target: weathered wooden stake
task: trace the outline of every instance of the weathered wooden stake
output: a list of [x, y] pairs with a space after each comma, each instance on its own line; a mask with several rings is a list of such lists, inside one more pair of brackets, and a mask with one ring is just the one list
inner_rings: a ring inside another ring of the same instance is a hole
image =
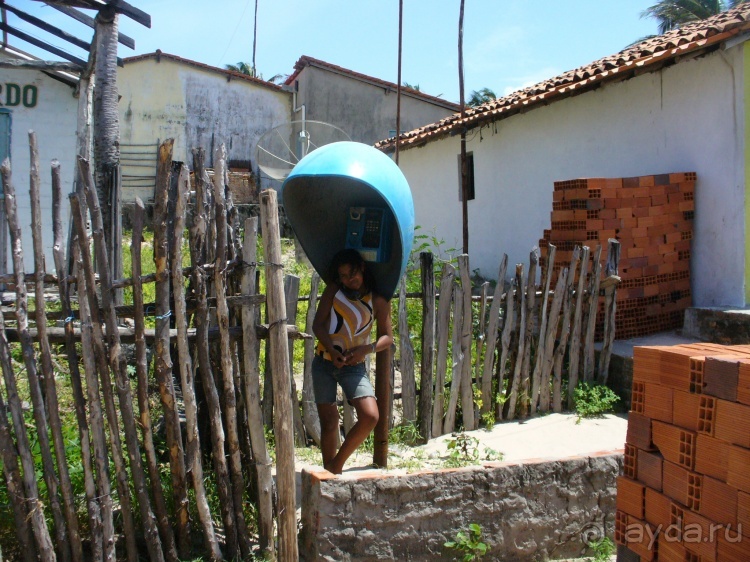
[[422, 303], [422, 353], [420, 371], [419, 418], [419, 432], [423, 443], [427, 443], [432, 433], [433, 373], [434, 368], [435, 320], [435, 288], [433, 262], [433, 254], [429, 252], [420, 252]]
[[535, 354], [535, 365], [532, 377], [532, 385], [530, 405], [530, 409], [532, 416], [536, 411], [538, 403], [542, 401], [542, 394], [546, 392], [548, 406], [549, 402], [549, 388], [544, 389], [542, 386], [543, 372], [543, 363], [548, 360], [548, 354], [546, 348], [547, 339], [546, 335], [548, 322], [547, 311], [551, 281], [556, 252], [556, 248], [553, 244], [548, 244], [548, 254], [546, 266], [546, 271], [545, 282], [542, 294], [542, 307], [540, 320], [539, 337], [537, 348]]
[[471, 299], [471, 285], [468, 254], [460, 254], [458, 258], [459, 273], [461, 281], [461, 295], [463, 299], [463, 317], [461, 327], [461, 352], [463, 357], [460, 388], [462, 411], [462, 418], [464, 430], [470, 431], [476, 427], [472, 378], [471, 347], [473, 328], [472, 318], [473, 310]]
[[451, 299], [453, 306], [453, 322], [451, 338], [452, 346], [452, 374], [448, 405], [446, 409], [443, 425], [443, 434], [452, 433], [455, 428], [455, 421], [464, 359], [461, 349], [462, 329], [464, 301], [460, 286], [456, 283], [453, 283], [451, 289]]
[[[259, 504], [258, 509], [258, 528], [261, 553], [270, 559], [274, 559], [275, 553], [273, 530], [273, 483], [271, 471], [271, 460], [268, 453], [261, 412], [259, 366], [259, 343], [256, 330], [257, 306], [247, 305], [242, 308], [245, 397], [252, 451], [256, 467]], [[245, 220], [243, 251], [242, 258], [245, 264], [243, 272], [241, 291], [245, 295], [256, 294], [257, 248], [258, 217], [250, 217]], [[315, 275], [311, 283], [311, 293], [317, 293], [318, 280]], [[318, 444], [320, 438], [319, 423], [318, 425]], [[311, 295], [311, 306], [314, 311], [314, 306]]]
[[[319, 417], [314, 395], [311, 369], [315, 350], [315, 338], [306, 338], [304, 342], [304, 365], [302, 399], [302, 410], [305, 428], [312, 439], [319, 447], [321, 434]], [[312, 272], [309, 300], [305, 324], [305, 333], [310, 334], [314, 333], [312, 327], [317, 306], [320, 278], [317, 272]]]
[[416, 387], [414, 361], [414, 354], [408, 322], [406, 304], [406, 279], [404, 276], [400, 281], [398, 311], [399, 351], [400, 355], [399, 364], [401, 375], [401, 386], [402, 420], [407, 423], [416, 423], [417, 419], [416, 392]]
[[609, 371], [609, 366], [615, 334], [616, 314], [616, 292], [620, 279], [618, 273], [620, 254], [620, 242], [615, 239], [608, 239], [608, 247], [607, 260], [605, 270], [605, 278], [601, 283], [600, 288], [604, 290], [605, 298], [605, 311], [603, 343], [600, 355], [598, 378], [599, 383], [605, 385], [608, 379]]
[[[554, 356], [553, 397], [553, 411], [557, 413], [562, 412], [562, 368], [570, 332], [570, 321], [572, 306], [573, 293], [572, 288], [575, 278], [581, 251], [580, 246], [575, 246], [568, 271], [566, 283], [564, 289], [563, 318], [561, 323], [560, 338], [555, 349]], [[561, 289], [556, 288], [556, 291]]]
[[526, 341], [525, 335], [527, 318], [526, 295], [525, 287], [526, 287], [523, 264], [517, 264], [515, 277], [517, 294], [518, 308], [520, 316], [519, 320], [518, 343], [518, 349], [510, 387], [510, 393], [508, 398], [507, 415], [506, 419], [511, 420], [515, 419], [516, 413], [516, 408], [519, 397], [519, 389], [521, 385], [523, 360]]
[[433, 406], [432, 437], [437, 437], [443, 433], [443, 420], [445, 408], [444, 397], [445, 378], [447, 367], [447, 353], [450, 330], [450, 316], [452, 297], [452, 289], [455, 276], [455, 270], [451, 264], [446, 262], [443, 266], [441, 276], [436, 322], [436, 344], [437, 352], [435, 374], [435, 396]]
[[[504, 388], [504, 376], [515, 325], [515, 305], [516, 279], [513, 277], [506, 295], [506, 304], [503, 329], [501, 336], [501, 348], [498, 361], [496, 368], [496, 375], [498, 383], [498, 399], [496, 405], [496, 420], [502, 420], [503, 416], [504, 399], [507, 395]], [[513, 373], [514, 369], [511, 367], [510, 372]]]
[[63, 561], [70, 560], [70, 548], [66, 528], [66, 521], [60, 504], [59, 491], [60, 482], [56, 473], [47, 430], [48, 426], [47, 415], [32, 340], [28, 330], [28, 307], [26, 287], [24, 283], [24, 267], [21, 231], [17, 214], [16, 192], [11, 180], [10, 160], [6, 159], [0, 168], [2, 176], [6, 213], [12, 248], [13, 269], [16, 281], [16, 317], [32, 402], [34, 419], [37, 427], [38, 441], [42, 459], [43, 474], [47, 487], [55, 528], [55, 543]]
[[575, 310], [571, 330], [571, 334], [569, 354], [568, 385], [568, 402], [567, 406], [570, 411], [574, 408], [574, 391], [578, 384], [579, 374], [579, 365], [581, 349], [581, 327], [583, 314], [584, 292], [586, 285], [590, 248], [583, 245], [581, 257], [581, 265], [575, 298], [576, 298]]
[[[494, 290], [492, 303], [490, 307], [489, 318], [486, 335], [486, 349], [483, 362], [483, 368], [481, 381], [482, 395], [482, 404], [481, 413], [484, 414], [494, 411], [492, 400], [493, 396], [492, 389], [493, 362], [498, 340], [498, 326], [508, 260], [507, 254], [504, 254], [499, 267], [497, 282]], [[502, 393], [502, 386], [497, 390]]]
[[269, 312], [269, 334], [274, 392], [274, 428], [277, 456], [278, 516], [279, 538], [279, 561], [285, 562], [298, 560], [295, 490], [295, 458], [293, 438], [293, 424], [289, 364], [288, 360], [287, 315], [283, 292], [283, 273], [281, 258], [277, 196], [275, 190], [264, 190], [260, 196], [265, 268], [266, 272], [267, 299]]
[[594, 268], [592, 275], [588, 293], [588, 310], [585, 325], [584, 350], [584, 381], [591, 382], [595, 379], [595, 355], [594, 342], [596, 321], [599, 301], [599, 288], [601, 276], [601, 259], [602, 246], [598, 244], [594, 258]]
[[550, 405], [550, 386], [551, 374], [553, 366], [554, 350], [554, 345], [558, 330], [558, 322], [562, 303], [566, 296], [564, 288], [567, 283], [568, 271], [566, 267], [561, 273], [558, 279], [546, 329], [546, 333], [540, 333], [540, 342], [544, 337], [544, 353], [540, 367], [540, 385], [539, 408], [541, 412], [548, 412]]

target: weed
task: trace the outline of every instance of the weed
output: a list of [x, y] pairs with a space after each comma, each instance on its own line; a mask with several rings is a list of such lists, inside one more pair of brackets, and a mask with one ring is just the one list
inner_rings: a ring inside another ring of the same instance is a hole
[[598, 417], [605, 413], [613, 410], [615, 404], [620, 398], [610, 389], [604, 385], [593, 385], [582, 381], [574, 390], [575, 405], [578, 424], [584, 418]]
[[593, 551], [594, 556], [593, 558], [593, 562], [608, 562], [616, 551], [615, 545], [611, 539], [606, 537], [588, 544]]
[[448, 456], [445, 463], [448, 468], [457, 468], [477, 464], [482, 461], [487, 460], [502, 460], [503, 454], [485, 446], [484, 451], [480, 453], [479, 440], [475, 437], [462, 432], [452, 434], [454, 439], [450, 440], [447, 446]]
[[462, 530], [458, 531], [454, 540], [445, 542], [444, 546], [451, 550], [455, 550], [457, 555], [464, 562], [469, 562], [480, 559], [488, 552], [489, 548], [487, 544], [481, 541], [481, 526], [475, 523], [470, 523], [466, 531]]

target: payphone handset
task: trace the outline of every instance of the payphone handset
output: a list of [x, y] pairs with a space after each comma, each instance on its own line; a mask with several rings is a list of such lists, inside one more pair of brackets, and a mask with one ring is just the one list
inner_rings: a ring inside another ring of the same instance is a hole
[[387, 262], [390, 258], [390, 215], [387, 209], [372, 207], [350, 207], [347, 225], [346, 247], [358, 250], [365, 261], [378, 263]]

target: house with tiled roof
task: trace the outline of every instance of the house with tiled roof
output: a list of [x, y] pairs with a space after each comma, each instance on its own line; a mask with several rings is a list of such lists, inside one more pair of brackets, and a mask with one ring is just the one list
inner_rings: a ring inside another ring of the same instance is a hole
[[[308, 56], [303, 56], [295, 63], [294, 70], [285, 83], [295, 94], [295, 120], [306, 119], [331, 123], [346, 132], [353, 141], [371, 144], [396, 132], [397, 84], [363, 74]], [[401, 88], [401, 130], [406, 131], [432, 123], [459, 111], [460, 107], [456, 104], [411, 88]]]
[[185, 162], [192, 168], [191, 149], [201, 147], [206, 151], [206, 166], [213, 167], [213, 149], [220, 143], [225, 143], [229, 167], [255, 172], [256, 145], [259, 139], [268, 129], [291, 120], [292, 94], [276, 84], [244, 74], [204, 64], [160, 51], [152, 53], [126, 58], [118, 72], [121, 152], [122, 164], [123, 200], [131, 201], [137, 196], [146, 201], [153, 199], [157, 143], [170, 138], [175, 139], [173, 159]]
[[[702, 307], [715, 306], [745, 307], [750, 301], [750, 142], [750, 6], [742, 4], [732, 10], [630, 46], [622, 51], [498, 99], [402, 134], [399, 140], [399, 163], [413, 191], [417, 223], [423, 231], [445, 241], [445, 247], [462, 247], [462, 208], [460, 200], [460, 138], [465, 133], [474, 189], [468, 202], [469, 248], [471, 268], [492, 279], [505, 252], [513, 263], [528, 263], [529, 252], [550, 228], [554, 183], [581, 178], [626, 178], [685, 172], [696, 173], [691, 249], [680, 257], [689, 257], [693, 305]], [[389, 153], [395, 150], [394, 137], [378, 142], [375, 146]]]

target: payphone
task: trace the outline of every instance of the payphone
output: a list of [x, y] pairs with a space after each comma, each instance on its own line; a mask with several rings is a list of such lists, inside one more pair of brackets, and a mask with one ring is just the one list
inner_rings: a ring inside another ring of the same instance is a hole
[[380, 263], [387, 262], [390, 258], [390, 215], [387, 209], [372, 207], [350, 207], [347, 225], [346, 247], [358, 250], [365, 261]]

